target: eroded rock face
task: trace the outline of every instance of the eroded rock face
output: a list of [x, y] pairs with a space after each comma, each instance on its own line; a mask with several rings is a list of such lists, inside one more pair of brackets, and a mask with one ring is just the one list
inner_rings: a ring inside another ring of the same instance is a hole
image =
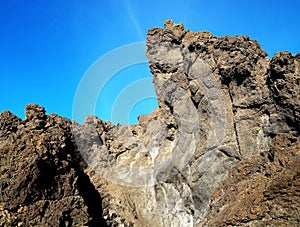
[[2, 112], [0, 116], [0, 155], [1, 159], [0, 174], [0, 191], [1, 195], [0, 200], [0, 226], [98, 226], [104, 223], [102, 219], [101, 198], [90, 181], [89, 177], [84, 173], [82, 165], [82, 159], [75, 146], [71, 131], [71, 121], [56, 115], [46, 115], [43, 107], [33, 104], [26, 106], [26, 119], [23, 121], [7, 111]]
[[215, 191], [212, 197], [209, 210], [199, 226], [220, 226], [224, 225], [233, 226], [243, 225], [248, 226], [299, 226], [300, 219], [299, 215], [300, 209], [300, 164], [300, 146], [299, 137], [283, 134], [276, 136], [269, 151], [261, 153], [261, 155], [252, 157], [241, 161], [233, 168], [228, 179], [223, 182]]
[[[299, 157], [299, 115], [299, 88], [300, 56], [282, 52], [269, 59], [258, 43], [246, 36], [224, 37], [218, 38], [207, 32], [184, 31], [183, 25], [166, 20], [164, 28], [156, 28], [149, 30], [147, 38], [147, 54], [160, 107], [150, 114], [140, 116], [138, 124], [128, 126], [114, 125], [90, 115], [82, 126], [55, 115], [46, 115], [42, 107], [29, 105], [26, 110], [26, 118], [24, 122], [5, 110], [0, 117], [0, 132], [1, 166], [2, 224], [7, 220], [35, 225], [39, 220], [56, 227], [64, 220], [64, 226], [85, 224], [91, 226], [101, 223], [102, 217], [109, 226], [212, 226], [299, 225]], [[15, 165], [9, 165], [11, 158]]]
[[[167, 20], [164, 28], [150, 29], [147, 38], [147, 54], [160, 107], [148, 116], [141, 116], [138, 124], [130, 126], [114, 126], [92, 117], [87, 120], [82, 129], [77, 129], [79, 144], [85, 144], [83, 135], [87, 130], [90, 134], [97, 131], [91, 145], [81, 147], [89, 166], [87, 171], [103, 198], [104, 208], [104, 217], [110, 225], [139, 226], [195, 226], [210, 225], [215, 214], [212, 206], [227, 210], [226, 202], [215, 204], [216, 199], [222, 200], [224, 195], [217, 199], [216, 190], [232, 178], [240, 179], [231, 175], [238, 166], [258, 159], [269, 168], [277, 168], [276, 164], [268, 164], [268, 159], [262, 159], [261, 155], [269, 156], [279, 135], [284, 138], [291, 136], [296, 138], [299, 134], [299, 55], [294, 56], [288, 53], [279, 53], [271, 59], [266, 58], [267, 54], [262, 50], [257, 42], [243, 36], [217, 38], [206, 32], [195, 33], [184, 29], [182, 24], [174, 24]], [[220, 222], [214, 222], [211, 226], [226, 224], [236, 225], [254, 220], [258, 223], [262, 218], [239, 219], [235, 222], [225, 222], [220, 214]], [[287, 175], [297, 176], [297, 171], [286, 168]], [[290, 223], [298, 223], [296, 216], [297, 210], [294, 210]], [[243, 207], [243, 200], [237, 200], [237, 207]], [[257, 173], [257, 163], [250, 171]], [[298, 156], [290, 156], [294, 164]], [[271, 179], [267, 173], [264, 184]], [[245, 189], [241, 186], [238, 192], [245, 193]], [[251, 185], [251, 179], [246, 177], [246, 183]], [[294, 208], [298, 206], [297, 201], [293, 199]], [[250, 210], [245, 210], [244, 214], [249, 214]], [[274, 211], [271, 216], [277, 219]], [[266, 193], [264, 187], [260, 193]], [[259, 205], [264, 206], [260, 200]], [[274, 183], [278, 178], [274, 177]], [[97, 140], [98, 134], [101, 139]], [[297, 139], [294, 143], [299, 144]]]

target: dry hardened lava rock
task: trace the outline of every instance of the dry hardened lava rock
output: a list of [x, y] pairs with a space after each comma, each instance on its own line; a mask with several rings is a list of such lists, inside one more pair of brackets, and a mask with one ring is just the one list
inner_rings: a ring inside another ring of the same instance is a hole
[[261, 153], [260, 155], [246, 159], [237, 164], [232, 170], [228, 179], [223, 182], [215, 191], [211, 200], [209, 210], [201, 224], [203, 226], [299, 226], [300, 220], [300, 158], [300, 145], [299, 138], [288, 134], [281, 134], [276, 137], [269, 151]]
[[26, 106], [26, 119], [23, 121], [8, 111], [2, 112], [0, 116], [0, 158], [1, 162], [0, 169], [0, 226], [102, 226], [101, 211], [101, 199], [88, 177], [83, 171], [82, 160], [72, 140], [71, 127], [70, 129], [71, 121], [53, 114], [47, 116], [43, 107], [32, 104]]
[[[287, 52], [279, 52], [269, 59], [258, 43], [247, 36], [215, 37], [209, 32], [194, 32], [184, 29], [183, 25], [167, 20], [163, 28], [154, 28], [148, 31], [146, 52], [158, 100], [159, 107], [150, 114], [140, 116], [137, 125], [115, 125], [90, 116], [82, 126], [56, 115], [46, 115], [44, 108], [36, 105], [28, 105], [26, 109], [26, 119], [22, 120], [7, 111], [2, 112], [0, 116], [1, 194], [0, 203], [0, 226], [104, 226], [103, 220], [110, 226], [183, 226], [300, 226], [300, 138], [300, 54], [293, 55]], [[149, 170], [155, 170], [153, 175], [142, 175]], [[75, 131], [71, 130], [72, 123]]]
[[[278, 53], [272, 58], [267, 58], [267, 53], [262, 50], [258, 42], [246, 36], [236, 36], [214, 37], [210, 32], [194, 32], [185, 30], [182, 24], [175, 24], [170, 20], [165, 22], [164, 28], [154, 28], [148, 31], [146, 43], [150, 69], [153, 74], [154, 87], [158, 96], [159, 108], [150, 115], [141, 117], [137, 125], [100, 130], [99, 134], [113, 139], [103, 139], [103, 145], [98, 146], [102, 155], [112, 153], [116, 164], [122, 157], [135, 165], [145, 166], [145, 161], [138, 158], [139, 153], [132, 145], [152, 141], [145, 134], [152, 135], [156, 127], [160, 127], [156, 133], [161, 139], [157, 148], [159, 151], [154, 160], [168, 159], [168, 152], [172, 152], [172, 141], [185, 153], [189, 151], [189, 145], [177, 137], [185, 129], [180, 128], [182, 122], [178, 121], [178, 113], [184, 113], [184, 122], [196, 122], [194, 116], [198, 117], [200, 126], [198, 134], [194, 134], [196, 149], [185, 168], [179, 169], [168, 179], [160, 180], [156, 185], [144, 188], [125, 186], [89, 173], [93, 182], [103, 197], [105, 218], [110, 224], [119, 226], [130, 223], [135, 226], [239, 226], [281, 225], [292, 226], [300, 226], [299, 215], [299, 91], [300, 54], [294, 55], [286, 52]], [[209, 139], [208, 132], [212, 125], [225, 129], [224, 134], [217, 134], [216, 137], [222, 137], [222, 142], [207, 148], [206, 144]], [[224, 103], [223, 115], [215, 112], [218, 108], [210, 108], [209, 103], [220, 98]], [[226, 118], [224, 122], [211, 121], [211, 114]], [[178, 106], [174, 106], [171, 99], [181, 101], [183, 96], [188, 97]], [[185, 109], [196, 110], [192, 115], [184, 111]], [[95, 119], [95, 125], [99, 125], [100, 120]], [[182, 160], [179, 156], [174, 162]], [[151, 152], [146, 153], [151, 158]]]

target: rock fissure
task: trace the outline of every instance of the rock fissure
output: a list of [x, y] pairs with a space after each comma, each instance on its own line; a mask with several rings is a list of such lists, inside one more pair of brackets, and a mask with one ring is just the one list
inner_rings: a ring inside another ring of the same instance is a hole
[[[239, 137], [237, 129], [235, 116], [236, 112], [236, 108], [233, 104], [233, 98], [231, 93], [230, 88], [228, 88], [229, 98], [230, 96], [231, 108], [234, 116], [233, 117], [233, 125], [235, 136], [238, 152], [239, 156], [242, 157], [242, 155], [239, 141]], [[222, 152], [224, 151], [222, 150], [221, 150]], [[239, 158], [238, 158], [239, 160], [241, 159]]]

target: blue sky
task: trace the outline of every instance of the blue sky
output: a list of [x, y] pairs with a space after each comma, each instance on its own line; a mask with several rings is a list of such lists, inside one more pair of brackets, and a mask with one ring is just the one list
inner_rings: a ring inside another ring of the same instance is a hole
[[[62, 0], [41, 1], [33, 0], [23, 1], [12, 0], [2, 1], [0, 9], [0, 73], [1, 79], [0, 100], [0, 112], [7, 109], [24, 119], [24, 108], [27, 103], [35, 103], [45, 106], [47, 113], [56, 113], [72, 119], [72, 106], [77, 87], [85, 73], [93, 63], [102, 56], [120, 46], [145, 40], [148, 29], [154, 27], [162, 27], [165, 20], [170, 19], [177, 23], [183, 22], [186, 29], [190, 29], [195, 31], [206, 30], [210, 31], [216, 36], [243, 34], [259, 41], [263, 49], [273, 56], [275, 52], [287, 50], [294, 54], [300, 52], [300, 19], [299, 15], [300, 7], [300, 1], [296, 0], [279, 1], [275, 0], [254, 0], [250, 1], [236, 0], [223, 1], [219, 0], [204, 1], [200, 0], [170, 1], [148, 1], [136, 0], [128, 1], [72, 0]], [[123, 70], [114, 77], [100, 95], [94, 113], [107, 121], [111, 118], [111, 108], [118, 93], [136, 80], [152, 77], [146, 63]], [[130, 114], [129, 122], [133, 123], [136, 116], [142, 113], [148, 113], [157, 106], [155, 98], [147, 98], [137, 103]], [[132, 89], [132, 96], [141, 91]], [[122, 108], [116, 112], [122, 113]], [[80, 121], [84, 119], [74, 119]]]

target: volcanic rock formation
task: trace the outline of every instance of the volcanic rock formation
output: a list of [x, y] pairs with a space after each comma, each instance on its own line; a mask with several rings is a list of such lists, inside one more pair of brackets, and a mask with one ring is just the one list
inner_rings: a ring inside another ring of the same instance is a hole
[[88, 176], [84, 173], [83, 162], [81, 155], [77, 150], [72, 135], [72, 121], [53, 114], [47, 116], [43, 107], [33, 104], [26, 106], [26, 119], [23, 121], [8, 111], [2, 112], [0, 116], [0, 151], [1, 162], [0, 171], [1, 175], [0, 184], [0, 226], [81, 226], [85, 225], [94, 226], [104, 226], [100, 223], [105, 223], [102, 217], [101, 198], [99, 194], [95, 189]]
[[258, 43], [246, 36], [224, 37], [217, 38], [208, 32], [195, 32], [184, 30], [183, 25], [167, 20], [163, 29], [157, 28], [149, 30], [147, 38], [147, 54], [159, 105], [150, 115], [141, 115], [136, 125], [114, 125], [90, 115], [82, 125], [56, 115], [46, 115], [44, 108], [33, 104], [26, 106], [26, 119], [22, 120], [5, 110], [0, 116], [0, 153], [1, 157], [0, 202], [0, 226], [195, 226], [300, 226], [300, 143], [299, 135], [300, 125], [300, 54], [294, 55], [287, 52], [282, 52], [269, 59]]

